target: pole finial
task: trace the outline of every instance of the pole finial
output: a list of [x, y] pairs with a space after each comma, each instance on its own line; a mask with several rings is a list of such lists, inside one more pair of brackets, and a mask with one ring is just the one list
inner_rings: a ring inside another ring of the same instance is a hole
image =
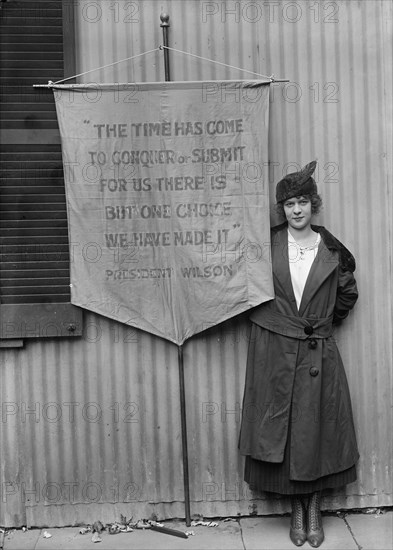
[[170, 26], [169, 21], [169, 14], [163, 12], [160, 16], [161, 22], [160, 26], [163, 27], [168, 27]]

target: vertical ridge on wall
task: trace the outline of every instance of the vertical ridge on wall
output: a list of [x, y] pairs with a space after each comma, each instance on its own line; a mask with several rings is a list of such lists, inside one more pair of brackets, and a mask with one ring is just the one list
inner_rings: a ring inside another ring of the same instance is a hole
[[26, 520], [25, 510], [21, 505], [20, 493], [18, 489], [21, 483], [26, 479], [25, 472], [25, 440], [14, 436], [19, 431], [23, 431], [23, 427], [18, 418], [18, 408], [22, 401], [22, 370], [20, 364], [20, 354], [15, 350], [10, 350], [6, 357], [2, 357], [0, 393], [2, 406], [2, 416], [0, 424], [1, 450], [1, 466], [0, 473], [1, 479], [2, 501], [0, 521], [1, 525], [20, 525], [25, 524]]

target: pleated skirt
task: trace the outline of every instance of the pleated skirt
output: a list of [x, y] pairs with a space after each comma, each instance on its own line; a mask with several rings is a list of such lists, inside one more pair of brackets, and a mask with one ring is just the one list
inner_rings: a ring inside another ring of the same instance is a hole
[[333, 489], [342, 487], [357, 480], [356, 466], [354, 465], [343, 471], [324, 476], [315, 480], [309, 481], [298, 481], [290, 479], [290, 466], [289, 445], [287, 444], [285, 449], [283, 463], [273, 463], [256, 460], [249, 456], [246, 456], [244, 474], [244, 478], [252, 491], [263, 492], [270, 492], [285, 495], [306, 494], [327, 489]]

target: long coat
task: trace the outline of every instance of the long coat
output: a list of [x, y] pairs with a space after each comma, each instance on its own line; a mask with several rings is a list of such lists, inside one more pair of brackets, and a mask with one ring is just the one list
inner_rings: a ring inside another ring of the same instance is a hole
[[344, 470], [354, 465], [359, 456], [357, 448], [349, 391], [343, 364], [333, 336], [333, 326], [344, 319], [357, 300], [358, 294], [354, 276], [355, 260], [349, 251], [322, 226], [312, 226], [321, 236], [321, 242], [307, 279], [299, 309], [296, 304], [289, 268], [287, 223], [272, 229], [272, 262], [275, 299], [254, 309], [251, 315], [252, 327], [248, 356], [239, 447], [241, 454], [248, 455], [258, 460], [276, 463], [282, 462], [287, 439], [290, 452], [290, 479], [307, 481]]

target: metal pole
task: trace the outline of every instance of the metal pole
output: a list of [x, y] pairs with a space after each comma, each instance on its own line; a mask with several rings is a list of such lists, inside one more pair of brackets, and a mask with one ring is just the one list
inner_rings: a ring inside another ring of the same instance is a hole
[[170, 76], [169, 55], [169, 51], [167, 48], [169, 47], [168, 38], [168, 28], [170, 27], [169, 20], [169, 15], [165, 13], [160, 14], [161, 23], [160, 25], [163, 30], [163, 45], [165, 46], [164, 51], [164, 63], [165, 77], [165, 81], [170, 81]]
[[[184, 370], [183, 349], [183, 345], [178, 345], [178, 366], [179, 378], [180, 400], [181, 431], [182, 441], [183, 474], [186, 524], [189, 528], [191, 524], [190, 505], [189, 475], [188, 462], [188, 449], [187, 434], [186, 411], [185, 386]], [[170, 69], [168, 43], [169, 15], [165, 13], [160, 14], [161, 23], [160, 25], [163, 30], [163, 37], [164, 55], [165, 81], [170, 81]]]
[[183, 352], [183, 346], [179, 344], [178, 349], [179, 384], [180, 388], [180, 403], [181, 425], [183, 460], [183, 475], [184, 487], [185, 509], [186, 526], [191, 526], [190, 503], [189, 478], [188, 459], [187, 427], [186, 420], [186, 412], [185, 389], [184, 371]]

